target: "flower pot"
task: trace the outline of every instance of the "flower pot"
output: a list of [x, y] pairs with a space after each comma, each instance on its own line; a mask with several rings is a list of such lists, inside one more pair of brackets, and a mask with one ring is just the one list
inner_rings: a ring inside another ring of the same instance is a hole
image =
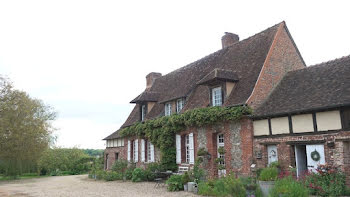
[[188, 191], [188, 184], [186, 184], [188, 183], [184, 184], [184, 191]]
[[259, 185], [263, 194], [264, 197], [267, 197], [269, 194], [270, 190], [274, 187], [275, 183], [275, 181], [259, 181]]
[[188, 187], [188, 192], [194, 192], [195, 182], [189, 182], [187, 183]]

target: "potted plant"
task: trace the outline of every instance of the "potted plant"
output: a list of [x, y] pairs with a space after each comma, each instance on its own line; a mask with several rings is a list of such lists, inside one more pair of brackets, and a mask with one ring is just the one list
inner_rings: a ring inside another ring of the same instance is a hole
[[188, 191], [188, 182], [190, 182], [191, 181], [189, 176], [188, 172], [185, 172], [182, 176], [182, 182], [184, 186], [184, 191]]
[[268, 196], [269, 193], [272, 188], [274, 187], [275, 181], [277, 179], [278, 175], [278, 169], [275, 167], [266, 167], [268, 168], [264, 168], [260, 173], [259, 178], [258, 176], [259, 184], [259, 185], [261, 189], [264, 196]]

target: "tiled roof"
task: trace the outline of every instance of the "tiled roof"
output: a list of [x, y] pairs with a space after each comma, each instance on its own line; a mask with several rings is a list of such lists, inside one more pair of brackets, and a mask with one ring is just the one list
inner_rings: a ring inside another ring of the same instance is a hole
[[103, 139], [103, 140], [107, 140], [111, 139], [120, 138], [121, 137], [119, 133], [120, 129], [114, 132], [110, 135]]
[[310, 111], [328, 108], [332, 108], [341, 106], [350, 105], [350, 56], [342, 58], [290, 72], [284, 77], [280, 83], [261, 107], [256, 110], [255, 115], [259, 117], [298, 113], [305, 111]]
[[[236, 43], [231, 46], [224, 48], [209, 55], [188, 65], [178, 69], [168, 74], [158, 78], [154, 81], [153, 85], [149, 90], [145, 90], [141, 95], [148, 91], [159, 93], [158, 101], [146, 116], [146, 119], [153, 119], [164, 115], [164, 102], [186, 97], [186, 102], [183, 111], [200, 107], [205, 107], [209, 105], [209, 90], [207, 86], [197, 84], [216, 69], [218, 72], [216, 77], [228, 78], [235, 80], [240, 80], [235, 84], [235, 89], [230, 96], [225, 101], [224, 105], [229, 106], [245, 104], [253, 89], [261, 69], [263, 65], [278, 28], [283, 22], [241, 41]], [[140, 106], [136, 105], [126, 121], [121, 127], [129, 126], [140, 120]], [[140, 96], [133, 100], [136, 101]]]
[[160, 94], [156, 92], [149, 91], [145, 91], [142, 93], [130, 102], [131, 103], [149, 102], [154, 102], [158, 101], [159, 97]]
[[208, 74], [197, 83], [197, 85], [209, 84], [216, 81], [225, 81], [236, 82], [238, 81], [238, 77], [234, 72], [230, 70], [218, 69], [217, 68]]

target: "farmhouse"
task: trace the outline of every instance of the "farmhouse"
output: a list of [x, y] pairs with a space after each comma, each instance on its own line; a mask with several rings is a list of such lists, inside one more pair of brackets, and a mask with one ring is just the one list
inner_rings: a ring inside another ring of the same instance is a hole
[[[273, 161], [279, 161], [282, 168], [297, 167], [298, 177], [308, 170], [315, 170], [317, 165], [327, 163], [338, 166], [350, 176], [350, 56], [317, 65], [306, 67], [302, 57], [288, 30], [284, 21], [259, 33], [240, 41], [238, 35], [231, 33], [226, 33], [222, 38], [222, 49], [190, 64], [165, 75], [153, 72], [146, 76], [146, 90], [130, 102], [136, 105], [120, 129], [105, 138], [107, 146], [105, 152], [105, 169], [110, 169], [115, 160], [126, 159], [131, 162], [135, 162], [137, 166], [144, 166], [148, 163], [162, 160], [160, 150], [146, 138], [142, 139], [135, 136], [121, 136], [120, 131], [137, 123], [182, 113], [195, 109], [216, 106], [224, 108], [231, 108], [241, 106], [248, 106], [253, 110], [252, 114], [244, 116], [238, 120], [218, 121], [210, 125], [187, 127], [176, 134], [173, 139], [176, 147], [176, 162], [178, 166], [193, 166], [198, 152], [203, 150], [208, 153], [203, 165], [210, 176], [217, 176], [233, 170], [237, 175], [249, 175], [252, 171], [266, 166]], [[216, 158], [221, 158], [218, 163]]]

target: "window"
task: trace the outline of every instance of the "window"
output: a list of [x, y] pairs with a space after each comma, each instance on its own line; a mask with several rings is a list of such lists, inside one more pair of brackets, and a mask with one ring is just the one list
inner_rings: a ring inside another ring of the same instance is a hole
[[146, 114], [147, 110], [146, 112], [147, 108], [146, 110], [146, 105], [142, 105], [141, 108], [141, 121], [144, 121]]
[[346, 108], [348, 109], [344, 109], [342, 113], [342, 122], [343, 126], [341, 127], [344, 129], [348, 129], [346, 130], [350, 129], [350, 108]]
[[149, 141], [147, 141], [147, 161], [150, 162], [151, 160], [151, 142]]
[[118, 138], [116, 139], [108, 140], [106, 141], [106, 145], [107, 149], [109, 147], [119, 147], [124, 146], [124, 139], [122, 138]]
[[[224, 134], [218, 134], [217, 137], [217, 148], [219, 149], [220, 147], [224, 147]], [[218, 158], [222, 158], [224, 160], [220, 161], [220, 163], [218, 164], [225, 165], [225, 156], [224, 154], [220, 154], [218, 150]]]
[[116, 162], [119, 158], [119, 153], [115, 153], [115, 160]]
[[185, 140], [186, 154], [186, 163], [190, 163], [190, 142], [189, 135], [186, 135]]
[[165, 106], [165, 116], [170, 116], [171, 114], [172, 109], [171, 104], [172, 103], [166, 103]]
[[133, 160], [134, 162], [138, 162], [138, 140], [137, 139], [133, 141]]
[[180, 99], [178, 99], [177, 102], [176, 112], [179, 113], [182, 109], [184, 106], [184, 99], [182, 98]]
[[216, 87], [218, 88], [213, 88], [212, 91], [212, 105], [215, 106], [221, 106], [222, 104], [222, 91], [221, 87]]

